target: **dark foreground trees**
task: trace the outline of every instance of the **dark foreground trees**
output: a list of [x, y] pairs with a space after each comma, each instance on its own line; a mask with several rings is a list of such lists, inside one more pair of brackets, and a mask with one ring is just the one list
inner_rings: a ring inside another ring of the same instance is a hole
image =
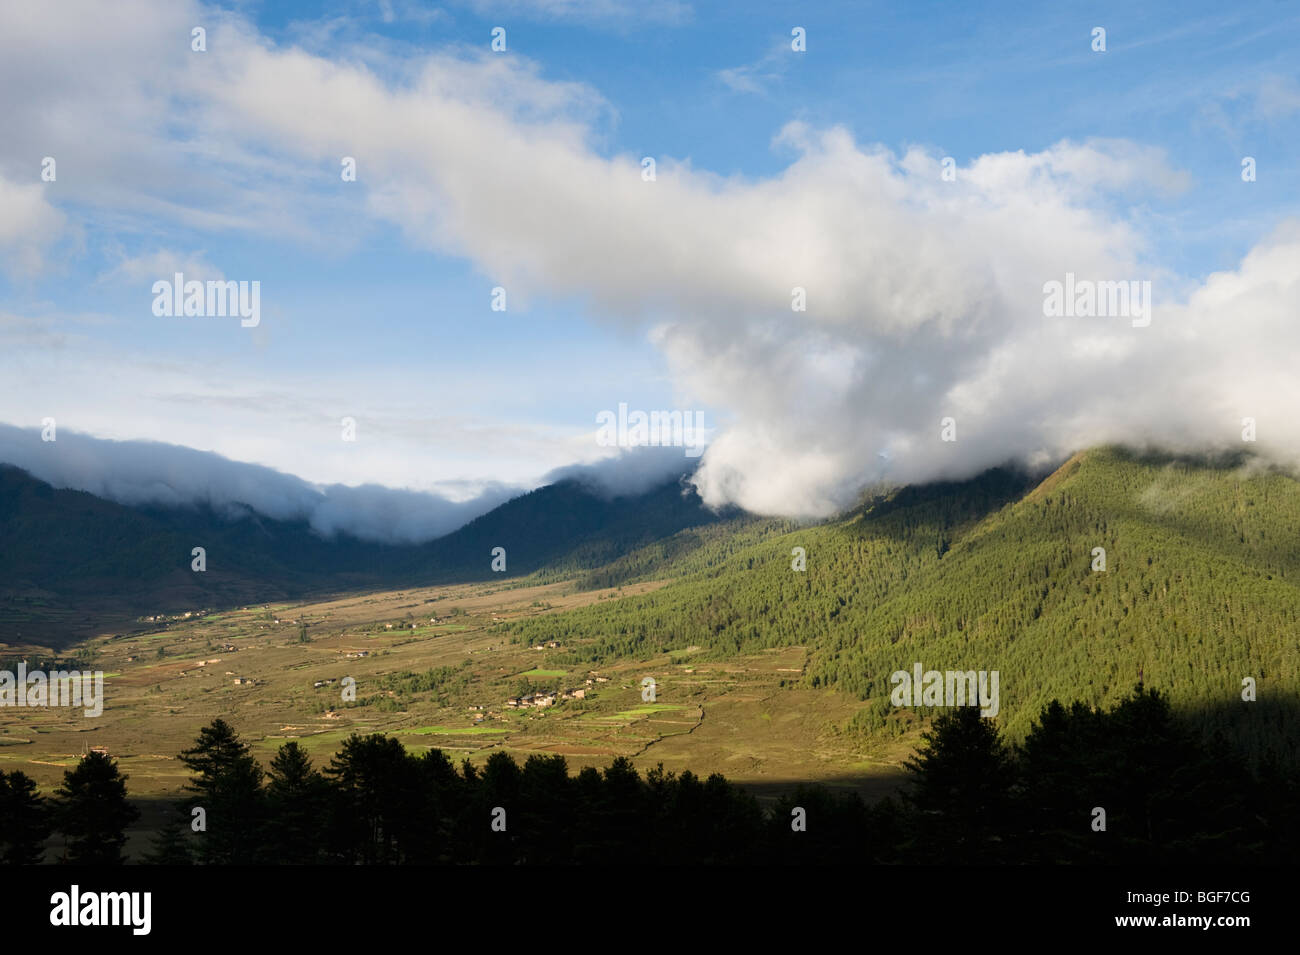
[[322, 822], [328, 818], [331, 792], [328, 782], [312, 765], [310, 758], [296, 741], [290, 741], [282, 746], [271, 763], [265, 797], [265, 861], [280, 864], [309, 864], [325, 861], [321, 837]]
[[[244, 751], [228, 726], [209, 727], [200, 740], [222, 740], [235, 781], [263, 802], [240, 818], [266, 820], [256, 831], [258, 859], [270, 862], [391, 864], [782, 863], [931, 863], [936, 864], [1274, 860], [1295, 849], [1295, 781], [1253, 777], [1229, 751], [1192, 736], [1175, 720], [1165, 696], [1140, 687], [1109, 711], [1051, 702], [1020, 747], [1009, 746], [976, 707], [956, 707], [935, 719], [908, 767], [912, 785], [903, 798], [867, 805], [854, 793], [801, 785], [764, 808], [748, 793], [721, 777], [667, 772], [661, 766], [643, 775], [625, 758], [571, 775], [562, 756], [535, 754], [521, 765], [505, 752], [494, 752], [480, 769], [464, 762], [459, 768], [440, 750], [412, 755], [396, 740], [379, 734], [351, 737], [320, 774], [296, 742], [284, 745], [273, 762], [269, 785], [256, 791]], [[207, 774], [197, 784], [213, 791], [226, 791], [214, 763], [200, 763]]]
[[65, 772], [64, 784], [56, 791], [53, 809], [56, 828], [65, 836], [63, 860], [71, 864], [92, 865], [110, 865], [123, 863], [122, 849], [126, 844], [126, 828], [139, 817], [139, 811], [127, 802], [126, 776], [121, 774], [115, 761], [110, 756], [97, 752], [92, 752], [82, 758], [76, 767]]
[[233, 728], [222, 719], [218, 718], [201, 730], [194, 746], [180, 754], [180, 761], [196, 774], [187, 787], [192, 795], [181, 807], [193, 821], [196, 809], [205, 838], [199, 840], [197, 852], [200, 860], [212, 864], [246, 864], [258, 861], [262, 842], [260, 834], [264, 819], [265, 795], [262, 789], [263, 771], [253, 758], [248, 745], [239, 739]]
[[44, 855], [44, 845], [51, 832], [48, 810], [38, 795], [35, 782], [20, 771], [0, 772], [0, 861], [9, 865], [27, 865], [41, 862]]
[[1022, 818], [1020, 855], [1029, 861], [1118, 862], [1194, 862], [1263, 860], [1268, 854], [1267, 822], [1280, 822], [1267, 782], [1250, 774], [1242, 761], [1219, 740], [1202, 741], [1192, 736], [1175, 719], [1166, 697], [1139, 684], [1133, 693], [1108, 711], [1095, 711], [1076, 703], [1068, 709], [1055, 700], [1044, 709], [1019, 751], [1021, 782], [1017, 803]]
[[962, 706], [938, 716], [923, 737], [916, 756], [904, 763], [915, 779], [907, 800], [914, 810], [909, 848], [923, 859], [942, 852], [965, 862], [992, 861], [1005, 854], [1004, 845], [1015, 815], [1012, 794], [1017, 774], [1012, 754], [1002, 740], [994, 721], [982, 717], [977, 706]]
[[[301, 864], [729, 864], [1293, 862], [1300, 845], [1300, 784], [1273, 764], [1256, 776], [1217, 741], [1194, 737], [1175, 719], [1163, 694], [1140, 687], [1108, 711], [1050, 702], [1020, 746], [1009, 746], [975, 707], [955, 707], [935, 719], [908, 767], [912, 784], [903, 797], [866, 805], [857, 794], [814, 785], [798, 786], [766, 806], [724, 778], [652, 769], [643, 775], [625, 758], [571, 775], [562, 756], [534, 754], [521, 765], [506, 752], [494, 752], [480, 769], [435, 749], [416, 755], [385, 735], [352, 736], [320, 771], [297, 741], [282, 745], [265, 774], [231, 726], [216, 719], [181, 756], [194, 773], [188, 798], [160, 831], [144, 861], [155, 864], [220, 863]], [[93, 753], [68, 773], [48, 817], [65, 836], [65, 862], [120, 863], [125, 827], [134, 819], [117, 766], [107, 757]], [[0, 777], [0, 850], [8, 862], [37, 862], [48, 816], [29, 779], [12, 772]]]

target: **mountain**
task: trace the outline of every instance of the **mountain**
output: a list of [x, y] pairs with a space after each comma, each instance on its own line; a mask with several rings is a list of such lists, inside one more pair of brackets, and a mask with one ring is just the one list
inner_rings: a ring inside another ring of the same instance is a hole
[[[814, 525], [711, 512], [676, 481], [634, 497], [606, 498], [568, 480], [513, 499], [444, 538], [421, 546], [378, 545], [344, 537], [324, 540], [304, 525], [256, 517], [223, 518], [203, 509], [134, 509], [46, 485], [17, 470], [0, 468], [0, 628], [4, 638], [63, 644], [110, 615], [223, 606], [308, 593], [492, 579], [492, 549], [506, 548], [507, 578], [570, 579], [589, 589], [651, 579], [671, 581], [653, 592], [500, 625], [517, 643], [562, 642], [555, 661], [576, 667], [687, 649], [715, 659], [772, 648], [805, 647], [806, 665], [789, 684], [848, 693], [869, 703], [837, 730], [871, 740], [900, 736], [931, 708], [907, 709], [891, 705], [892, 674], [913, 669], [999, 672], [999, 722], [1013, 739], [1021, 737], [1051, 698], [1113, 706], [1140, 681], [1167, 694], [1177, 709], [1207, 733], [1220, 733], [1255, 760], [1295, 758], [1300, 718], [1300, 481], [1247, 460], [1196, 460], [1102, 448], [1077, 454], [1046, 479], [998, 468], [969, 481], [882, 490], [839, 519]], [[207, 547], [208, 572], [190, 572], [190, 549]], [[1255, 702], [1242, 699], [1247, 681], [1253, 681]]]
[[438, 581], [479, 580], [495, 576], [490, 567], [494, 547], [506, 548], [506, 577], [542, 572], [545, 577], [559, 577], [606, 565], [620, 557], [689, 528], [701, 528], [720, 522], [747, 523], [738, 511], [714, 512], [704, 506], [692, 488], [675, 479], [643, 494], [613, 497], [595, 492], [579, 481], [567, 480], [531, 492], [500, 505], [451, 534], [425, 546], [428, 562], [420, 568]]
[[[576, 480], [565, 480], [515, 498], [447, 536], [422, 545], [378, 544], [342, 534], [325, 539], [303, 521], [279, 521], [248, 510], [234, 519], [209, 507], [128, 507], [79, 491], [56, 489], [16, 468], [0, 465], [0, 642], [30, 641], [60, 646], [101, 626], [118, 626], [138, 615], [286, 599], [310, 593], [480, 580], [496, 576], [491, 566], [493, 547], [506, 548], [506, 578], [546, 571], [552, 576], [595, 567], [686, 528], [707, 526], [722, 519], [678, 481], [670, 481], [646, 493], [629, 497], [606, 497]], [[191, 571], [192, 549], [205, 548], [206, 571]]]
[[[593, 666], [610, 659], [695, 647], [714, 658], [777, 647], [807, 646], [807, 666], [795, 685], [842, 690], [871, 703], [843, 731], [881, 739], [906, 732], [915, 712], [891, 705], [891, 675], [921, 663], [926, 670], [1000, 671], [1000, 724], [1016, 739], [1050, 699], [1114, 705], [1140, 681], [1168, 693], [1177, 709], [1210, 733], [1220, 732], [1255, 759], [1295, 758], [1300, 719], [1300, 481], [1242, 460], [1212, 461], [1129, 454], [1115, 448], [1077, 454], [1040, 483], [1000, 470], [963, 483], [904, 489], [876, 497], [842, 520], [769, 535], [732, 549], [720, 538], [686, 550], [674, 563], [682, 579], [652, 593], [582, 608], [555, 618], [509, 624], [514, 639], [528, 644], [544, 636], [572, 647], [570, 664]], [[636, 580], [636, 555], [628, 555], [621, 579]], [[1245, 679], [1255, 680], [1257, 701], [1243, 701]], [[795, 547], [806, 553], [806, 571], [793, 570]], [[650, 548], [668, 550], [686, 532]]]

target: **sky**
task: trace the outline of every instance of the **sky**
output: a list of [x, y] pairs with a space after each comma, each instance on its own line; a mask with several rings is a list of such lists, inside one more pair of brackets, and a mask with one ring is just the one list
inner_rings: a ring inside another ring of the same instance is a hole
[[[1195, 450], [1241, 445], [1245, 418], [1254, 420], [1253, 450], [1291, 466], [1300, 444], [1300, 386], [1289, 361], [1300, 340], [1300, 8], [1284, 0], [1237, 4], [694, 3], [557, 0], [209, 4], [128, 1], [0, 5], [0, 418], [0, 457], [56, 483], [121, 495], [247, 494], [217, 457], [327, 488], [391, 489], [400, 504], [372, 533], [396, 538], [409, 510], [421, 536], [449, 529], [425, 511], [468, 516], [563, 469], [623, 453], [600, 437], [601, 412], [671, 410], [700, 415], [709, 441], [693, 480], [707, 503], [789, 516], [824, 517], [849, 504], [865, 483], [963, 477], [1012, 458], [1041, 466], [1084, 446], [1113, 441]], [[154, 285], [180, 272], [187, 280], [259, 282], [259, 317], [156, 315]], [[1149, 317], [1045, 314], [1047, 282], [1149, 282]], [[160, 453], [164, 444], [211, 454]], [[58, 439], [40, 440], [51, 417]]]

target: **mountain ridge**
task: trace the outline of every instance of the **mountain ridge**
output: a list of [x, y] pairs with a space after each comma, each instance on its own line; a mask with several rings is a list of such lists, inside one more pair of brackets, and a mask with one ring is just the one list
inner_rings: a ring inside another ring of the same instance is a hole
[[[122, 626], [134, 616], [293, 598], [308, 594], [420, 584], [451, 583], [494, 578], [492, 548], [506, 548], [506, 580], [548, 570], [552, 574], [577, 573], [687, 527], [708, 525], [726, 517], [706, 508], [691, 489], [671, 480], [642, 495], [606, 497], [572, 477], [515, 497], [451, 533], [425, 544], [386, 544], [362, 540], [343, 532], [325, 538], [304, 520], [278, 520], [248, 509], [237, 517], [204, 503], [176, 507], [119, 504], [83, 491], [55, 488], [15, 466], [0, 465], [0, 641], [31, 641], [60, 645], [95, 628], [94, 616], [103, 616]], [[206, 571], [191, 571], [193, 547], [205, 547]]]

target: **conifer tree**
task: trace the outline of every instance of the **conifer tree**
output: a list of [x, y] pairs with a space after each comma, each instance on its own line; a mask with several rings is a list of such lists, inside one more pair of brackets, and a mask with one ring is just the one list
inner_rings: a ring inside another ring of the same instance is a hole
[[56, 793], [54, 815], [56, 828], [65, 838], [64, 861], [71, 864], [90, 865], [117, 865], [126, 862], [122, 852], [126, 842], [126, 830], [140, 815], [139, 811], [127, 801], [126, 775], [120, 774], [116, 761], [102, 753], [92, 752], [81, 759], [76, 767], [65, 772], [64, 781]]
[[195, 808], [202, 808], [205, 828], [200, 834], [198, 858], [205, 863], [248, 864], [259, 860], [264, 814], [264, 795], [261, 787], [263, 772], [251, 754], [250, 747], [239, 738], [231, 726], [217, 717], [210, 725], [201, 729], [194, 746], [180, 754], [180, 761], [197, 776], [185, 786], [193, 795], [181, 805], [188, 817]]
[[6, 865], [23, 865], [40, 864], [44, 855], [44, 845], [50, 834], [50, 824], [48, 808], [37, 792], [35, 782], [19, 770], [8, 773], [0, 772], [0, 858]]

